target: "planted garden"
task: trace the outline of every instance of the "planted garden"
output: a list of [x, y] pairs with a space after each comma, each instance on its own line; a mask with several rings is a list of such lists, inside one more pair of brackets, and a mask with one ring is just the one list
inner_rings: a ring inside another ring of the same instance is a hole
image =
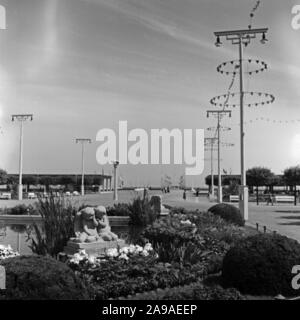
[[[152, 209], [147, 199], [136, 199], [134, 203], [127, 205], [118, 205], [108, 209], [115, 215], [130, 214], [132, 227], [143, 225], [143, 232], [124, 248], [108, 249], [103, 256], [89, 256], [83, 251], [59, 261], [59, 253], [73, 230], [66, 226], [72, 225], [75, 209], [62, 202], [49, 202], [37, 207], [45, 223], [45, 230], [31, 243], [35, 254], [31, 256], [19, 256], [9, 248], [0, 247], [0, 264], [6, 267], [8, 289], [0, 293], [1, 299], [92, 299], [100, 300], [107, 299], [145, 299], [149, 300], [164, 299], [236, 300], [247, 299], [249, 295], [274, 297], [279, 294], [294, 296], [298, 293], [290, 287], [292, 267], [296, 264], [300, 265], [300, 245], [295, 241], [279, 235], [268, 235], [260, 234], [255, 230], [245, 227], [238, 210], [230, 206], [215, 206], [207, 212], [191, 212], [178, 208], [171, 209], [169, 216], [158, 217]], [[44, 265], [48, 265], [46, 273]]]

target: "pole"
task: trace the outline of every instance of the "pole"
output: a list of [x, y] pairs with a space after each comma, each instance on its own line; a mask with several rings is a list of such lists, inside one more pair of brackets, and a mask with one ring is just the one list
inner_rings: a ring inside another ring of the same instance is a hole
[[18, 194], [18, 199], [21, 200], [23, 199], [23, 191], [22, 180], [23, 162], [23, 120], [21, 120], [20, 123], [20, 151], [19, 158], [19, 177]]
[[221, 137], [220, 136], [220, 112], [218, 115], [218, 129], [217, 127], [218, 135], [218, 203], [222, 203], [222, 188], [221, 165], [220, 161], [221, 157], [220, 158], [221, 153], [220, 146], [221, 148], [220, 141]]
[[117, 185], [117, 172], [118, 162], [115, 162], [114, 165], [114, 194], [113, 199], [114, 201], [118, 201]]
[[266, 38], [266, 33], [268, 32], [268, 28], [261, 28], [257, 29], [247, 28], [249, 29], [235, 30], [215, 32], [216, 40], [215, 46], [219, 47], [222, 45], [221, 38], [225, 38], [230, 41], [235, 45], [238, 44], [239, 48], [240, 88], [240, 133], [241, 155], [241, 177], [240, 196], [239, 207], [244, 220], [248, 220], [248, 189], [246, 185], [245, 159], [244, 140], [245, 135], [244, 130], [244, 102], [243, 79], [243, 43], [249, 44], [251, 39], [255, 38], [258, 34], [262, 35], [261, 43], [264, 44], [268, 41]]
[[81, 187], [81, 194], [83, 197], [85, 193], [84, 186], [84, 143], [82, 143], [82, 172]]
[[245, 138], [244, 127], [244, 102], [243, 79], [243, 49], [242, 47], [243, 43], [242, 38], [242, 34], [239, 37], [239, 50], [240, 72], [240, 137], [241, 159], [241, 179], [240, 198], [240, 202], [239, 207], [244, 220], [248, 220], [248, 190], [246, 186], [245, 158], [244, 139]]
[[221, 141], [221, 135], [220, 133], [221, 129], [221, 125], [220, 124], [222, 116], [229, 115], [230, 118], [231, 116], [231, 111], [223, 110], [208, 110], [207, 112], [207, 116], [209, 119], [210, 114], [217, 115], [217, 119], [218, 123], [217, 124], [217, 128], [218, 152], [218, 199], [218, 203], [222, 203], [223, 199], [222, 194], [222, 186], [221, 167], [221, 163], [220, 165], [221, 159], [221, 144], [220, 139]]
[[214, 159], [213, 158], [213, 143], [211, 140], [211, 199], [215, 198], [214, 197], [214, 179], [213, 164]]

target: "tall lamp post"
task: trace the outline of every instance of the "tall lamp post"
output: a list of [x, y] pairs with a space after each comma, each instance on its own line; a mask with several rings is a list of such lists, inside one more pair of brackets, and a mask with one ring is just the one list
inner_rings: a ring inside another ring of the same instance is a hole
[[208, 110], [207, 113], [207, 117], [211, 116], [209, 115], [213, 115], [217, 116], [217, 122], [218, 120], [217, 128], [217, 132], [218, 138], [217, 136], [218, 148], [218, 203], [222, 203], [223, 199], [222, 192], [221, 170], [220, 157], [221, 159], [221, 136], [220, 132], [222, 127], [221, 126], [221, 120], [223, 116], [229, 115], [230, 118], [231, 116], [231, 111], [223, 110]]
[[251, 39], [255, 39], [257, 35], [262, 35], [261, 42], [263, 44], [267, 43], [266, 35], [268, 28], [253, 29], [249, 28], [244, 30], [222, 31], [213, 33], [216, 37], [216, 41], [215, 45], [219, 48], [222, 44], [221, 39], [224, 36], [226, 40], [231, 41], [233, 45], [239, 45], [239, 52], [240, 86], [240, 129], [241, 167], [241, 177], [240, 196], [239, 207], [244, 220], [248, 220], [248, 189], [246, 183], [245, 158], [245, 151], [244, 140], [245, 136], [244, 129], [244, 101], [243, 78], [243, 43], [246, 47], [251, 41]]
[[76, 138], [76, 143], [80, 143], [82, 146], [82, 171], [81, 188], [81, 194], [83, 197], [85, 193], [84, 182], [84, 171], [85, 167], [84, 158], [85, 144], [87, 143], [91, 144], [91, 139], [85, 138], [78, 138], [77, 140]]
[[19, 174], [18, 193], [18, 199], [21, 200], [23, 199], [23, 189], [22, 182], [23, 162], [23, 123], [28, 120], [31, 121], [33, 120], [33, 114], [16, 114], [11, 116], [12, 118], [12, 122], [17, 121], [21, 122], [20, 123], [20, 144], [19, 149], [20, 147], [19, 156]]
[[119, 161], [115, 161], [113, 162], [114, 172], [114, 190], [113, 199], [114, 201], [118, 201], [118, 194], [117, 177], [117, 169], [119, 165]]
[[213, 154], [215, 142], [217, 141], [217, 138], [205, 138], [205, 143], [210, 149], [211, 170], [211, 180], [210, 197], [211, 202], [214, 198], [214, 182], [213, 163], [214, 161]]

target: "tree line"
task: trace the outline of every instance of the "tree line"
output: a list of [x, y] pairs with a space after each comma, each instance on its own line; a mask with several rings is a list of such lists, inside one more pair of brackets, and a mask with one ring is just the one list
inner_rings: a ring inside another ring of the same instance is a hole
[[[77, 175], [42, 175], [24, 174], [22, 178], [22, 182], [29, 190], [29, 186], [34, 186], [41, 185], [45, 186], [48, 191], [51, 185], [61, 185], [66, 187], [71, 186], [77, 186], [81, 184], [81, 175], [75, 176]], [[10, 175], [4, 170], [0, 168], [0, 185], [5, 185], [14, 186], [18, 184], [18, 175]], [[98, 186], [103, 184], [103, 178], [98, 175], [85, 175], [85, 186], [91, 186], [95, 185]]]
[[[247, 184], [251, 189], [260, 187], [264, 186], [269, 187], [271, 193], [273, 191], [273, 186], [288, 186], [292, 192], [293, 191], [296, 190], [296, 186], [300, 184], [300, 165], [289, 167], [290, 168], [285, 169], [282, 175], [277, 175], [272, 172], [269, 168], [261, 167], [254, 167], [247, 170], [246, 175]], [[233, 183], [240, 184], [240, 175], [222, 175], [222, 185], [229, 185]], [[207, 185], [211, 185], [211, 176], [207, 176], [205, 180]], [[218, 176], [214, 176], [214, 185], [218, 185]]]

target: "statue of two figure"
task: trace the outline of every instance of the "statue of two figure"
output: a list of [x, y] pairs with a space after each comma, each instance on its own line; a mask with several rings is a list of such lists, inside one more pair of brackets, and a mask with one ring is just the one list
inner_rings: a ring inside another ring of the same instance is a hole
[[118, 241], [118, 236], [112, 232], [109, 223], [108, 217], [106, 213], [106, 208], [103, 206], [99, 206], [97, 207], [87, 207], [83, 209], [76, 213], [74, 224], [74, 229], [76, 237], [71, 239], [73, 241], [79, 243], [85, 243], [111, 241]]

